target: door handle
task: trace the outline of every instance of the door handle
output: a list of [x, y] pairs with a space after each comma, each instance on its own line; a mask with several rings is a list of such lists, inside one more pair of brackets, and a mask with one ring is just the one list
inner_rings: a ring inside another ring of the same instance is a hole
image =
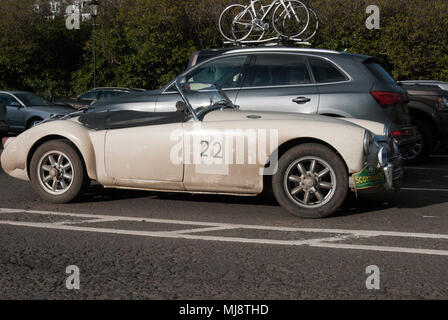
[[304, 104], [310, 102], [311, 100], [310, 98], [302, 97], [298, 97], [298, 98], [291, 100], [294, 102], [298, 104]]

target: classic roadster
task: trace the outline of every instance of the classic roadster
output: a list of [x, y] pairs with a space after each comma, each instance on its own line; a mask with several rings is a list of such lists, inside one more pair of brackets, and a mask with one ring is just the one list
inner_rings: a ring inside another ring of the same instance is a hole
[[176, 105], [176, 112], [162, 112], [116, 111], [97, 113], [77, 113], [52, 118], [5, 142], [1, 162], [4, 171], [13, 177], [31, 182], [34, 189], [44, 200], [56, 203], [67, 203], [79, 197], [93, 179], [108, 188], [116, 188], [195, 193], [227, 194], [253, 196], [271, 188], [278, 202], [292, 214], [307, 218], [328, 217], [341, 206], [349, 190], [356, 192], [366, 189], [394, 189], [398, 187], [402, 173], [399, 153], [383, 124], [355, 119], [339, 119], [321, 116], [264, 112], [243, 112], [228, 99], [224, 92], [214, 85], [202, 83], [175, 83], [182, 99]]

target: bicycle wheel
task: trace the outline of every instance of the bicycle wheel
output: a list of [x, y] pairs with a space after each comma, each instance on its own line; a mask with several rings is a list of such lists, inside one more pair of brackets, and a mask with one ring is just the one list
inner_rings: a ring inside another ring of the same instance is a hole
[[238, 4], [236, 4], [228, 7], [222, 12], [219, 21], [219, 29], [224, 38], [230, 41], [242, 41], [246, 39], [251, 33], [253, 29], [253, 15], [251, 11], [246, 8], [246, 6]]
[[[313, 8], [308, 7], [308, 9], [310, 13], [310, 23], [308, 27], [308, 28], [310, 31], [305, 34], [303, 41], [306, 42], [312, 39], [316, 34], [319, 28], [319, 19], [317, 14]], [[311, 21], [313, 17], [315, 18], [313, 19], [315, 20]]]
[[284, 1], [284, 5], [280, 3], [276, 8], [273, 14], [273, 26], [275, 30], [278, 34], [288, 38], [296, 38], [302, 34], [307, 30], [310, 20], [310, 14], [307, 6], [300, 1], [296, 0], [290, 0]]

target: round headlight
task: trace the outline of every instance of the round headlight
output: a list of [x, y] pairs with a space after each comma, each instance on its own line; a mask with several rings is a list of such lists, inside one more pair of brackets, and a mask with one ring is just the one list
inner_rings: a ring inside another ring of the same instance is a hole
[[373, 133], [367, 130], [366, 129], [364, 136], [363, 145], [364, 143], [364, 151], [365, 155], [369, 155], [371, 153], [371, 149], [374, 142], [374, 137]]
[[378, 160], [380, 165], [384, 167], [387, 165], [388, 161], [388, 153], [386, 148], [384, 147], [382, 147], [379, 152], [378, 155]]

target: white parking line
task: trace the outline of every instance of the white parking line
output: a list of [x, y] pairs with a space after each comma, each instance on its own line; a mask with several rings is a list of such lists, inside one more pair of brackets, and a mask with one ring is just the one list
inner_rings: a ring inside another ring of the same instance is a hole
[[[103, 219], [117, 221], [144, 222], [160, 224], [185, 225], [193, 226], [216, 227], [227, 229], [237, 229], [260, 230], [294, 232], [325, 233], [340, 234], [350, 234], [365, 237], [375, 237], [379, 236], [400, 237], [439, 239], [443, 239], [448, 240], [448, 234], [411, 233], [407, 232], [382, 231], [360, 230], [335, 229], [313, 228], [298, 228], [290, 227], [268, 226], [258, 225], [234, 224], [214, 222], [192, 221], [178, 220], [160, 219], [137, 217], [116, 216], [89, 214], [66, 213], [45, 211], [41, 211], [17, 209], [12, 209], [0, 208], [0, 213], [24, 213], [40, 215], [44, 215], [64, 217], [72, 217], [92, 219]], [[82, 224], [93, 220], [87, 220], [85, 221], [81, 221]]]
[[[0, 225], [5, 225], [46, 229], [85, 232], [127, 235], [161, 238], [226, 242], [291, 246], [306, 246], [325, 248], [360, 250], [432, 255], [448, 256], [448, 250], [438, 250], [415, 248], [407, 248], [383, 246], [375, 246], [335, 243], [351, 239], [379, 237], [397, 237], [442, 240], [448, 240], [448, 234], [439, 234], [362, 230], [327, 229], [282, 227], [255, 225], [234, 224], [192, 221], [113, 216], [39, 211], [0, 208], [0, 212], [13, 215], [24, 213], [40, 216], [77, 217], [85, 220], [65, 222], [46, 223], [13, 221], [6, 220], [0, 221]], [[302, 240], [289, 240], [259, 239], [203, 235], [197, 233], [232, 229], [259, 230], [329, 234], [329, 237], [315, 235], [317, 238]], [[198, 226], [198, 228], [170, 231], [145, 231], [90, 227], [84, 226], [75, 226], [74, 224], [87, 224], [107, 221], [134, 221], [161, 224]]]
[[422, 249], [404, 248], [381, 246], [355, 245], [347, 244], [318, 243], [320, 244], [310, 244], [311, 247], [327, 248], [340, 249], [346, 249], [370, 251], [392, 252], [405, 253], [418, 254], [429, 255], [433, 255], [448, 256], [448, 251], [440, 250]]

